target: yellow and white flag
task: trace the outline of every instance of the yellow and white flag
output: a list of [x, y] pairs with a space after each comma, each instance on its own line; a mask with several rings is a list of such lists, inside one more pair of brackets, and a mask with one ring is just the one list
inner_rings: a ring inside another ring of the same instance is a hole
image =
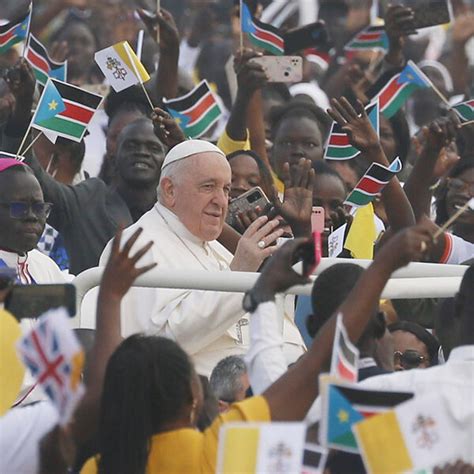
[[225, 423], [220, 429], [217, 468], [217, 474], [239, 474], [244, 473], [248, 474], [286, 472], [297, 473], [301, 472], [306, 429], [305, 423], [240, 423]]
[[474, 463], [473, 441], [474, 437], [474, 407], [461, 402], [462, 410], [454, 410], [457, 400], [435, 393], [412, 399], [399, 405], [393, 410], [368, 418], [353, 425], [352, 429], [355, 435], [368, 473], [394, 473], [417, 472], [461, 460], [469, 464]]
[[100, 51], [96, 52], [95, 57], [96, 62], [108, 81], [115, 91], [119, 92], [127, 88], [137, 84], [147, 82], [150, 78], [148, 73], [127, 41], [123, 41]]

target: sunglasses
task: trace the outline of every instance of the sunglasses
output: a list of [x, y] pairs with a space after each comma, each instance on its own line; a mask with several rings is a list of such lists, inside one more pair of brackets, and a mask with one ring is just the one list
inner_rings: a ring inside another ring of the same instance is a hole
[[399, 364], [405, 369], [410, 369], [417, 368], [424, 362], [428, 362], [427, 358], [414, 350], [407, 350], [403, 352], [399, 351], [394, 351], [394, 360], [395, 364]]
[[54, 204], [47, 202], [37, 202], [33, 203], [19, 202], [10, 202], [6, 203], [0, 203], [1, 207], [8, 208], [10, 213], [10, 217], [14, 219], [22, 219], [27, 218], [31, 211], [39, 218], [46, 219], [49, 215]]

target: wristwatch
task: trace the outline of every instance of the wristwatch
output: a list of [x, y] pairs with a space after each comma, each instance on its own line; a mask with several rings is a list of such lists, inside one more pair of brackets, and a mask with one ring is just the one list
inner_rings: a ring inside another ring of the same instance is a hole
[[262, 303], [274, 300], [274, 297], [270, 298], [266, 295], [265, 295], [258, 291], [255, 291], [255, 288], [253, 288], [245, 292], [242, 304], [244, 310], [248, 313], [253, 313], [257, 308]]

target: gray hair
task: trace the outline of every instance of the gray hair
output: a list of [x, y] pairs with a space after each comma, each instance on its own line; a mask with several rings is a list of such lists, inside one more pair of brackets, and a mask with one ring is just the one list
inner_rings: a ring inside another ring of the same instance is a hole
[[184, 174], [184, 169], [190, 162], [186, 163], [186, 159], [182, 159], [171, 163], [164, 167], [161, 171], [160, 179], [157, 190], [158, 201], [161, 203], [161, 185], [164, 178], [171, 179], [174, 183], [178, 182], [179, 178]]
[[213, 370], [210, 377], [210, 386], [218, 400], [229, 402], [235, 401], [238, 392], [243, 389], [241, 378], [243, 375], [247, 373], [247, 368], [243, 359], [237, 356], [228, 356], [220, 361]]

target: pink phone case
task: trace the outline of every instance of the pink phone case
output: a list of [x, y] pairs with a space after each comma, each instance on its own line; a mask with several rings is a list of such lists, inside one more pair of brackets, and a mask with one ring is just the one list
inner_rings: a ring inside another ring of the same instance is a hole
[[319, 206], [314, 206], [312, 209], [311, 222], [312, 232], [317, 232], [322, 233], [324, 232], [325, 224], [325, 212], [323, 207]]

